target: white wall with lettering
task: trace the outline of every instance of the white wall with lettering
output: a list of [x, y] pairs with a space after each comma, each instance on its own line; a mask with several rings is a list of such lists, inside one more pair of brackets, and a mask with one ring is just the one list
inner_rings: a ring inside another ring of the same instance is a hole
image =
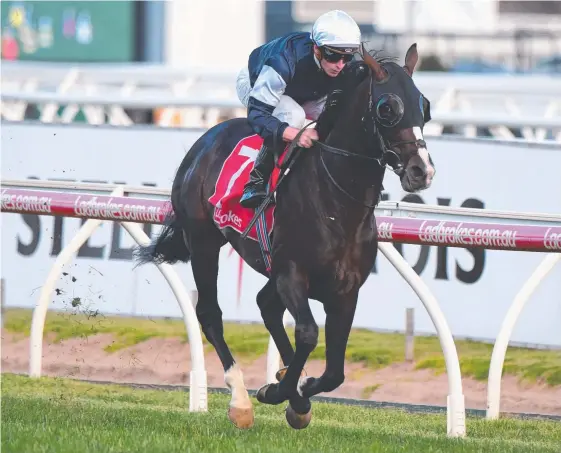
[[[153, 185], [169, 188], [185, 152], [203, 132], [145, 127], [123, 128], [108, 126], [26, 124], [3, 122], [1, 179], [21, 179], [34, 178]], [[561, 213], [561, 178], [557, 175], [561, 164], [561, 148], [557, 145], [507, 144], [490, 140], [427, 137], [427, 141], [437, 172], [431, 189], [408, 198], [429, 204], [554, 213]], [[491, 251], [409, 245], [399, 246], [407, 261], [415, 268], [436, 296], [455, 336], [488, 339], [495, 339], [508, 308], [516, 294], [545, 255], [540, 253]], [[100, 227], [68, 267], [52, 297], [52, 308], [72, 310], [72, 304], [100, 312], [156, 316], [179, 316], [180, 312], [172, 293], [155, 267], [147, 266], [135, 269], [130, 259], [130, 247], [135, 244], [120, 227], [108, 221]], [[6, 280], [6, 305], [33, 307], [58, 251], [77, 231], [81, 224], [79, 219], [2, 214], [2, 277]], [[415, 307], [417, 331], [435, 333], [434, 327], [421, 303], [395, 270], [380, 254], [375, 271], [361, 290], [354, 326], [387, 330], [404, 330], [405, 308]], [[561, 346], [561, 269], [558, 265], [532, 296], [514, 330], [513, 342]], [[254, 297], [267, 280], [244, 265], [239, 280], [239, 257], [225, 245], [220, 258], [219, 299], [225, 320], [261, 321]], [[406, 196], [394, 174], [388, 174], [384, 182], [386, 199], [399, 200]], [[195, 289], [189, 264], [175, 265], [188, 289]], [[320, 303], [311, 301], [318, 323], [323, 324], [325, 317]], [[145, 226], [152, 234], [160, 229], [156, 226]]]

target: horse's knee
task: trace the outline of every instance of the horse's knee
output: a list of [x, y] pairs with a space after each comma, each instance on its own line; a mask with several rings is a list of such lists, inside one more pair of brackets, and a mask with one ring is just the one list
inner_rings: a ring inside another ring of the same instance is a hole
[[311, 322], [307, 323], [300, 323], [296, 324], [295, 331], [295, 338], [297, 347], [302, 347], [306, 349], [310, 352], [314, 350], [318, 343], [319, 335], [319, 328], [315, 322]]

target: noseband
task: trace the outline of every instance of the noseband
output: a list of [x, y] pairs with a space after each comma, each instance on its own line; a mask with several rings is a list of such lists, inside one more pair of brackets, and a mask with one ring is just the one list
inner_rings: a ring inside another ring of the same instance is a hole
[[[383, 168], [387, 168], [400, 177], [405, 173], [405, 167], [401, 155], [394, 150], [399, 150], [403, 145], [414, 145], [418, 151], [419, 148], [426, 148], [426, 144], [424, 140], [409, 140], [393, 142], [385, 138], [376, 126], [376, 119], [373, 110], [372, 87], [372, 76], [370, 76], [370, 80], [369, 101], [368, 108], [361, 120], [364, 131], [368, 137], [373, 137], [379, 141], [379, 145], [382, 151], [381, 157], [377, 157], [353, 153], [343, 149], [331, 146], [319, 141], [314, 141], [316, 145], [320, 148], [320, 157], [323, 167], [332, 183], [343, 193], [353, 200], [369, 208], [375, 208], [377, 203], [372, 205], [366, 203], [355, 198], [339, 185], [328, 169], [324, 160], [322, 151], [324, 151], [341, 156], [373, 161]], [[313, 121], [303, 128], [292, 142], [296, 144], [302, 132], [310, 125], [317, 121]]]

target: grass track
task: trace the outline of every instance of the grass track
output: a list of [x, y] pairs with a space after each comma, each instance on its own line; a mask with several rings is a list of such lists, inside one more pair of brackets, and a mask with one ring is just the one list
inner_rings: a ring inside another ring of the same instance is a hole
[[133, 389], [116, 385], [102, 385], [57, 378], [30, 379], [23, 376], [4, 374], [2, 378], [2, 451], [6, 453], [26, 452], [91, 453], [135, 451], [150, 452], [342, 452], [447, 452], [512, 452], [529, 453], [561, 451], [561, 422], [505, 419], [494, 422], [473, 418], [467, 420], [468, 437], [464, 439], [450, 439], [446, 437], [446, 415], [412, 414], [397, 410], [369, 409], [314, 402], [314, 416], [311, 424], [306, 430], [294, 431], [284, 421], [284, 406], [264, 406], [255, 401], [256, 425], [249, 431], [239, 431], [227, 420], [226, 411], [229, 399], [226, 395], [209, 394], [209, 413], [198, 414], [188, 413], [188, 392]]
[[[50, 335], [55, 341], [75, 337], [85, 337], [101, 333], [114, 334], [115, 342], [107, 348], [107, 352], [114, 352], [155, 337], [178, 337], [187, 340], [182, 320], [169, 319], [132, 318], [85, 313], [81, 307], [65, 312], [48, 312], [45, 328], [45, 335]], [[363, 329], [352, 329], [345, 358], [351, 362], [360, 362], [375, 370], [404, 361], [404, 335], [396, 333], [378, 333]], [[561, 350], [539, 350], [509, 347], [505, 358], [504, 373], [514, 375], [527, 382], [543, 382], [551, 386], [561, 385]], [[225, 327], [226, 340], [237, 359], [253, 360], [266, 353], [269, 339], [268, 333], [263, 325], [227, 323]], [[462, 376], [470, 376], [480, 380], [487, 380], [492, 348], [492, 344], [457, 339], [456, 344], [459, 356]], [[431, 369], [436, 373], [445, 373], [445, 361], [438, 338], [417, 336], [415, 340], [415, 353], [416, 367]], [[10, 332], [29, 336], [32, 311], [25, 309], [8, 309], [5, 314], [5, 330]], [[311, 359], [325, 359], [324, 329], [320, 329], [320, 337], [318, 346], [311, 355]], [[294, 337], [293, 327], [286, 327], [292, 342]], [[203, 337], [206, 350], [210, 353], [215, 352]]]

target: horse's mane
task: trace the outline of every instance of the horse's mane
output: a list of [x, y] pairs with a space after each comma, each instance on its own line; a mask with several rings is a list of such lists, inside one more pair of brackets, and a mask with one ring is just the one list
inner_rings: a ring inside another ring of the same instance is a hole
[[396, 57], [387, 55], [385, 56], [380, 55], [380, 53], [385, 52], [382, 50], [368, 50], [367, 52], [381, 65], [388, 62], [395, 62], [399, 59]]
[[[328, 94], [324, 109], [318, 119], [316, 129], [318, 132], [320, 140], [324, 140], [327, 135], [331, 130], [339, 116], [344, 110], [351, 98], [353, 93], [370, 73], [370, 70], [362, 59], [350, 62], [345, 69], [345, 73], [341, 79]], [[381, 54], [382, 50], [366, 50], [380, 65], [391, 62], [395, 62], [398, 58]]]

